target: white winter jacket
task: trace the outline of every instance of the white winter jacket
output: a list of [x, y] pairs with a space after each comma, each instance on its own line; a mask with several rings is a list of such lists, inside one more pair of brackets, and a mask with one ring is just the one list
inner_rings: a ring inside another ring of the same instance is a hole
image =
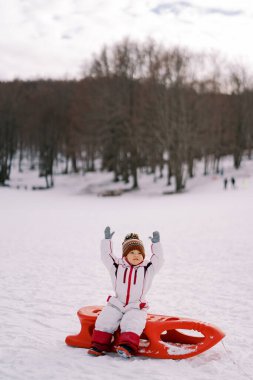
[[148, 307], [145, 297], [152, 283], [154, 275], [158, 272], [164, 262], [161, 244], [160, 242], [151, 244], [152, 256], [150, 260], [151, 261], [145, 260], [140, 264], [135, 266], [130, 265], [124, 258], [118, 258], [113, 255], [112, 242], [110, 239], [103, 239], [101, 243], [101, 257], [111, 276], [112, 283], [115, 293], [115, 297], [108, 297], [109, 303], [123, 311], [127, 311], [127, 309], [136, 308], [142, 309]]

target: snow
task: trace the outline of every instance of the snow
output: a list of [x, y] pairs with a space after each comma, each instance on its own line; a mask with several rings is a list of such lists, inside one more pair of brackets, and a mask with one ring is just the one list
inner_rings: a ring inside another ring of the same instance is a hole
[[[154, 182], [152, 178], [142, 175], [141, 180], [142, 190], [117, 197], [99, 197], [95, 195], [98, 190], [115, 186], [110, 183], [110, 174], [92, 174], [84, 176], [57, 177], [55, 189], [44, 191], [31, 191], [30, 186], [35, 180], [23, 174], [23, 182], [15, 172], [9, 188], [0, 188], [0, 254], [1, 260], [0, 297], [0, 379], [73, 379], [149, 379], [226, 380], [252, 379], [253, 303], [253, 241], [252, 232], [253, 198], [253, 162], [245, 161], [241, 169], [235, 172], [228, 160], [225, 175], [236, 175], [237, 188], [224, 191], [221, 177], [211, 175], [207, 177], [200, 176], [187, 182], [187, 192], [177, 195], [163, 195], [165, 179]], [[224, 344], [220, 343], [199, 356], [180, 361], [151, 359], [138, 357], [127, 361], [112, 354], [97, 358], [89, 357], [85, 349], [73, 348], [65, 345], [65, 337], [79, 332], [79, 322], [75, 312], [84, 305], [103, 305], [111, 291], [111, 279], [99, 259], [99, 247], [104, 228], [108, 224], [116, 231], [113, 238], [115, 251], [120, 256], [120, 245], [125, 234], [132, 231], [139, 233], [149, 254], [149, 236], [152, 231], [159, 229], [166, 257], [165, 265], [155, 279], [148, 298], [152, 313], [193, 318], [217, 325], [226, 333]], [[16, 183], [21, 183], [20, 189], [16, 189]], [[26, 191], [24, 183], [28, 183]]]
[[188, 345], [184, 344], [166, 343], [162, 341], [159, 342], [168, 348], [168, 353], [171, 355], [184, 355], [196, 351], [196, 346], [194, 347], [192, 347]]

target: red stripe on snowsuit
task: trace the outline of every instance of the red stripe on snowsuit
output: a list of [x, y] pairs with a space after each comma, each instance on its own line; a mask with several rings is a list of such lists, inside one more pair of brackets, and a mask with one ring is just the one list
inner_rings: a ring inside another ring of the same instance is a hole
[[129, 301], [130, 295], [131, 279], [132, 275], [133, 267], [131, 267], [128, 279], [128, 285], [127, 292], [126, 301], [125, 305], [127, 305]]

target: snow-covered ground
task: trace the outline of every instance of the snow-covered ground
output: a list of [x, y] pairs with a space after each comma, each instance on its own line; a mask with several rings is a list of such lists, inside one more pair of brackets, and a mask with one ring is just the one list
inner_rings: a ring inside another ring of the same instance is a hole
[[[178, 195], [161, 195], [165, 188], [160, 180], [155, 183], [143, 175], [140, 182], [145, 184], [142, 191], [111, 198], [96, 197], [91, 190], [103, 187], [102, 182], [111, 179], [108, 175], [99, 175], [79, 177], [74, 176], [68, 180], [62, 176], [56, 177], [56, 188], [48, 191], [36, 191], [24, 190], [24, 183], [18, 191], [13, 184], [19, 180], [17, 176], [11, 181], [12, 188], [0, 188], [0, 257], [1, 261], [0, 292], [1, 337], [0, 342], [0, 380], [15, 379], [91, 380], [98, 379], [137, 379], [237, 380], [253, 378], [253, 275], [253, 163], [247, 161], [239, 172], [234, 172], [228, 161], [226, 175], [236, 174], [237, 188], [224, 191], [221, 177], [213, 176], [205, 177], [199, 176], [187, 183], [188, 192]], [[85, 349], [76, 349], [66, 346], [64, 342], [66, 336], [79, 332], [79, 322], [76, 316], [77, 310], [83, 306], [104, 304], [111, 288], [109, 275], [100, 261], [99, 246], [104, 228], [108, 224], [115, 230], [114, 241], [115, 253], [121, 255], [121, 242], [126, 233], [133, 231], [139, 233], [149, 253], [149, 236], [152, 231], [159, 229], [167, 261], [155, 280], [149, 294], [150, 312], [194, 318], [217, 325], [226, 333], [224, 344], [220, 343], [201, 355], [183, 361], [161, 360], [137, 357], [127, 362], [113, 354], [98, 358], [89, 357]], [[91, 182], [97, 180], [97, 187]]]

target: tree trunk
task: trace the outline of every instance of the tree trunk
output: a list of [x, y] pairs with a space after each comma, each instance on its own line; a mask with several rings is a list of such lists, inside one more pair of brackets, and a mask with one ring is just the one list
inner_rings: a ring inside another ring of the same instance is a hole
[[65, 168], [63, 172], [63, 174], [66, 174], [67, 175], [69, 171], [69, 158], [67, 155], [65, 163]]
[[239, 169], [241, 164], [242, 156], [242, 154], [240, 150], [238, 149], [236, 149], [233, 156], [234, 160], [234, 165], [235, 169]]
[[173, 174], [172, 173], [172, 168], [170, 160], [168, 160], [167, 167], [168, 168], [167, 173], [167, 186], [170, 186], [171, 184], [171, 179]]
[[183, 179], [183, 171], [182, 164], [178, 163], [175, 166], [175, 176], [176, 188], [175, 190], [177, 193], [181, 191], [185, 188], [185, 185]]
[[78, 173], [77, 162], [75, 153], [72, 153], [71, 158], [71, 162], [72, 170], [74, 173]]
[[7, 180], [7, 164], [3, 162], [1, 162], [0, 165], [0, 184], [3, 185], [4, 185], [6, 180]]
[[137, 189], [139, 188], [138, 183], [137, 167], [135, 166], [132, 171], [133, 181], [133, 185], [132, 189]]
[[194, 177], [193, 168], [194, 170], [194, 160], [193, 158], [189, 158], [188, 161], [188, 165], [187, 165], [189, 177], [192, 178]]
[[219, 169], [220, 161], [220, 157], [216, 157], [215, 160], [215, 173], [218, 174], [220, 173], [220, 167]]
[[204, 171], [203, 175], [205, 176], [208, 175], [208, 157], [206, 154], [204, 157]]
[[19, 173], [22, 173], [22, 166], [23, 154], [23, 150], [22, 145], [21, 143], [19, 150], [19, 161], [18, 165], [19, 169]]

